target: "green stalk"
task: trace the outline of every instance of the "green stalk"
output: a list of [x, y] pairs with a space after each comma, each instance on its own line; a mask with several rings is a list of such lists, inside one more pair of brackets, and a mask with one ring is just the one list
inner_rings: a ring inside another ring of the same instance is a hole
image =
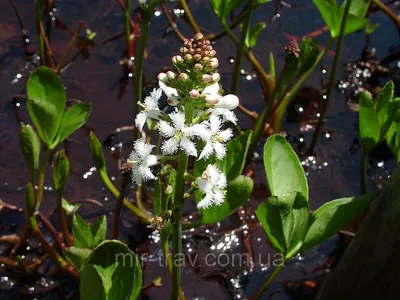
[[124, 24], [126, 37], [125, 35], [126, 42], [127, 52], [128, 57], [126, 58], [130, 59], [132, 54], [130, 51], [130, 45], [131, 29], [130, 20], [131, 4], [131, 0], [125, 0], [124, 17]]
[[282, 264], [275, 268], [275, 269], [263, 284], [259, 290], [257, 292], [255, 296], [251, 298], [251, 300], [255, 300], [260, 299], [262, 295], [268, 288], [280, 272], [283, 267], [283, 264]]
[[368, 193], [367, 178], [367, 167], [368, 153], [363, 150], [360, 164], [360, 179], [361, 195], [367, 194]]
[[[168, 241], [168, 237], [166, 237], [164, 233], [161, 233], [162, 248], [165, 259], [166, 265], [170, 276], [172, 279], [172, 267], [173, 263], [169, 249]], [[185, 297], [181, 288], [180, 286], [179, 291], [179, 299], [184, 300], [185, 300]]]
[[39, 171], [38, 184], [38, 189], [36, 194], [35, 203], [35, 211], [39, 211], [41, 204], [43, 200], [44, 182], [46, 170], [47, 165], [51, 155], [51, 150], [47, 148]]
[[[176, 261], [178, 257], [182, 260], [182, 221], [181, 223], [184, 198], [184, 193], [185, 181], [184, 177], [187, 169], [188, 161], [188, 156], [182, 149], [179, 154], [180, 158], [178, 163], [174, 196], [174, 208], [171, 221], [172, 223], [172, 245], [173, 261], [171, 281], [172, 283], [170, 300], [179, 300], [179, 291], [181, 284], [181, 266]], [[191, 124], [193, 117], [193, 103], [187, 100], [185, 107], [185, 118], [187, 124]]]
[[332, 93], [335, 80], [335, 76], [336, 74], [344, 39], [346, 25], [350, 8], [352, 1], [348, 0], [346, 3], [345, 10], [344, 12], [339, 35], [334, 59], [332, 69], [330, 76], [326, 95], [327, 97], [322, 109], [321, 114], [316, 127], [309, 150], [311, 153], [315, 147], [323, 125], [323, 121], [325, 117], [330, 101]]
[[[149, 224], [150, 217], [142, 211], [136, 206], [128, 200], [125, 198], [123, 198], [123, 203], [131, 213], [137, 217], [142, 223]], [[111, 181], [106, 172], [102, 171], [99, 171], [99, 175], [105, 185], [108, 189], [113, 195], [114, 197], [119, 198], [120, 193], [118, 190]]]
[[240, 71], [242, 64], [244, 54], [246, 49], [245, 42], [248, 31], [249, 30], [252, 13], [253, 10], [251, 9], [253, 6], [255, 1], [253, 0], [249, 0], [247, 6], [247, 10], [245, 15], [245, 19], [243, 21], [242, 31], [238, 47], [232, 79], [231, 92], [232, 94], [236, 94], [238, 90], [239, 79], [240, 75]]
[[45, 54], [44, 56], [45, 50], [44, 39], [40, 32], [40, 23], [42, 19], [43, 15], [43, 9], [44, 9], [42, 5], [43, 4], [43, 0], [35, 0], [34, 2], [35, 6], [36, 24], [37, 33], [39, 38], [39, 46], [38, 50], [39, 50], [40, 61], [42, 65], [45, 65]]
[[70, 236], [65, 210], [63, 209], [62, 202], [62, 194], [61, 190], [56, 192], [57, 208], [59, 216], [59, 219], [61, 227], [64, 237], [64, 242], [67, 247], [69, 247], [73, 246], [73, 243], [71, 235]]
[[308, 71], [303, 74], [297, 82], [284, 96], [278, 107], [276, 109], [274, 113], [274, 117], [272, 123], [273, 128], [274, 132], [280, 132], [283, 124], [283, 118], [289, 104], [292, 99], [297, 93], [314, 70], [326, 54], [330, 47], [334, 39], [331, 39], [326, 47], [320, 52], [315, 61], [313, 65]]
[[[150, 27], [151, 17], [153, 13], [154, 8], [158, 2], [157, 0], [151, 0], [147, 7], [145, 11], [141, 28], [141, 32], [139, 42], [139, 48], [136, 54], [136, 59], [135, 82], [135, 89], [134, 108], [135, 106], [134, 112], [133, 119], [136, 119], [136, 115], [140, 112], [141, 108], [139, 104], [142, 100], [142, 84], [143, 68], [143, 64], [144, 54]], [[139, 131], [135, 127], [134, 134], [134, 138], [137, 139], [140, 135]]]
[[[269, 97], [273, 90], [275, 85], [275, 81], [273, 77], [265, 72], [259, 61], [256, 58], [251, 50], [246, 47], [244, 47], [244, 53], [249, 61], [251, 63], [257, 74], [261, 79], [268, 91], [268, 95], [265, 95], [266, 101], [268, 101], [270, 97]], [[237, 46], [239, 47], [240, 46], [240, 42], [239, 40], [234, 33], [226, 23], [227, 22], [221, 22], [222, 25], [226, 32]]]
[[188, 20], [190, 25], [195, 33], [201, 32], [201, 31], [192, 14], [190, 10], [188, 4], [187, 6], [186, 0], [181, 0], [180, 3], [185, 12], [185, 14]]
[[114, 239], [118, 239], [119, 233], [120, 223], [120, 219], [123, 203], [124, 205], [124, 200], [125, 196], [126, 188], [129, 182], [129, 177], [124, 174], [123, 175], [121, 187], [117, 200], [113, 218], [112, 234], [112, 238]]

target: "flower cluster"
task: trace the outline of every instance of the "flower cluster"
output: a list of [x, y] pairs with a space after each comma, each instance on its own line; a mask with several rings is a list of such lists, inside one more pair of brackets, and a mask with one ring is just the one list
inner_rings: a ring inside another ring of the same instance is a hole
[[292, 40], [286, 47], [285, 45], [286, 58], [289, 60], [296, 59], [300, 57], [301, 50], [297, 42], [298, 41]]
[[[167, 160], [172, 155], [182, 152], [199, 160], [206, 159], [215, 154], [216, 158], [220, 160], [226, 156], [226, 143], [233, 137], [232, 129], [226, 128], [225, 123], [229, 121], [236, 124], [237, 119], [233, 111], [237, 106], [240, 100], [234, 95], [221, 96], [219, 82], [220, 76], [217, 70], [219, 65], [216, 53], [209, 41], [204, 39], [202, 33], [197, 33], [192, 39], [186, 40], [180, 50], [180, 54], [173, 57], [172, 62], [176, 68], [176, 72], [170, 71], [158, 74], [159, 88], [153, 90], [140, 105], [143, 109], [136, 117], [135, 124], [139, 130], [143, 130], [148, 118], [156, 120], [159, 133], [163, 139], [160, 149], [163, 155], [157, 156], [150, 154], [155, 146], [145, 143], [143, 139], [136, 141], [130, 160], [132, 166], [132, 176], [135, 183], [140, 184], [142, 180], [156, 179], [149, 168], [162, 161]], [[198, 208], [206, 208], [213, 204], [219, 205], [224, 201], [226, 185], [226, 176], [214, 165], [208, 165], [202, 176], [193, 181], [197, 188], [204, 194], [204, 198], [198, 203]], [[167, 97], [167, 102], [172, 108], [173, 112], [167, 113], [159, 109], [159, 101], [163, 92]]]

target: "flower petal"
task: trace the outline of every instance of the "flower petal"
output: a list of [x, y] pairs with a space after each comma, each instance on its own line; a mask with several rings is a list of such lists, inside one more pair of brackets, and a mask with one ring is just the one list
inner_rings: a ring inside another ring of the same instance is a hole
[[178, 150], [179, 142], [178, 140], [173, 137], [165, 141], [164, 142], [161, 148], [164, 155], [165, 154], [173, 154]]
[[176, 131], [174, 127], [173, 127], [167, 122], [162, 120], [158, 122], [158, 128], [161, 136], [162, 135], [164, 137], [172, 137], [174, 136]]
[[135, 123], [136, 127], [140, 130], [138, 131], [142, 131], [145, 124], [148, 116], [147, 112], [143, 111], [142, 111], [136, 116]]
[[180, 145], [183, 150], [189, 155], [197, 157], [197, 151], [194, 143], [191, 141], [186, 137], [182, 137], [180, 141]]

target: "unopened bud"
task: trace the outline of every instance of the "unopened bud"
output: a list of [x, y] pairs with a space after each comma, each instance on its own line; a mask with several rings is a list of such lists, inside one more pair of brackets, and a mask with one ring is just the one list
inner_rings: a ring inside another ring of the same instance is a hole
[[187, 63], [189, 63], [193, 62], [193, 56], [189, 54], [185, 54], [184, 58]]
[[184, 73], [180, 73], [178, 76], [178, 79], [182, 81], [187, 81], [189, 78], [188, 74]]
[[210, 69], [215, 69], [219, 66], [218, 59], [214, 57], [215, 58], [211, 58], [209, 63], [208, 65]]
[[214, 50], [210, 50], [209, 56], [211, 57], [215, 57], [216, 55], [216, 51]]
[[200, 54], [195, 54], [193, 57], [195, 61], [200, 61], [201, 59], [202, 58]]
[[201, 80], [203, 83], [207, 83], [211, 81], [212, 77], [210, 75], [206, 74], [201, 76]]
[[168, 78], [166, 74], [164, 73], [159, 73], [157, 77], [159, 81], [164, 82], [164, 83], [168, 81]]
[[199, 98], [200, 94], [196, 89], [194, 89], [190, 91], [189, 94], [191, 98], [195, 99]]
[[180, 48], [180, 53], [184, 55], [185, 54], [189, 52], [189, 50], [187, 48], [183, 47]]
[[183, 62], [183, 58], [179, 55], [175, 56], [173, 56], [172, 59], [173, 64], [175, 65]]
[[209, 104], [213, 105], [217, 104], [220, 98], [220, 96], [215, 94], [211, 95], [212, 94], [206, 94], [204, 98], [204, 101]]
[[169, 70], [166, 74], [169, 80], [170, 78], [172, 80], [176, 78], [176, 74], [174, 72], [170, 71]]
[[219, 73], [215, 73], [211, 75], [211, 78], [214, 83], [217, 82], [219, 82], [220, 78], [220, 74]]
[[210, 61], [210, 57], [206, 56], [204, 56], [201, 61], [204, 65], [208, 64]]
[[199, 72], [203, 70], [203, 65], [202, 65], [198, 63], [196, 63], [193, 68], [195, 68], [193, 69], [197, 72]]
[[220, 98], [218, 102], [216, 103], [214, 107], [219, 108], [223, 108], [231, 110], [235, 109], [238, 105], [239, 104], [239, 100], [238, 97], [232, 94], [230, 94]]
[[194, 36], [194, 40], [197, 41], [198, 41], [204, 38], [203, 34], [199, 32], [200, 33], [196, 33]]

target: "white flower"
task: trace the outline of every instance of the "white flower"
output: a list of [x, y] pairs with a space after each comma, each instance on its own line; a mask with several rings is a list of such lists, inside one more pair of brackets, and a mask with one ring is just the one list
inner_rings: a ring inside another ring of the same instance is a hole
[[226, 176], [214, 165], [208, 165], [206, 169], [203, 173], [201, 178], [197, 178], [195, 182], [199, 188], [202, 193], [205, 194], [203, 198], [197, 205], [197, 209], [205, 209], [209, 207], [214, 204], [216, 205], [220, 205], [224, 202], [227, 184]]
[[150, 167], [157, 165], [159, 163], [156, 155], [151, 155], [152, 149], [156, 146], [145, 143], [145, 139], [141, 138], [141, 139], [135, 141], [134, 145], [134, 149], [130, 156], [128, 162], [132, 164], [132, 178], [133, 182], [139, 185], [141, 184], [142, 180], [147, 181], [145, 180], [152, 179], [157, 179], [151, 172]]
[[142, 131], [144, 125], [147, 119], [148, 118], [152, 118], [158, 120], [162, 114], [162, 113], [159, 108], [158, 103], [162, 93], [162, 89], [160, 88], [158, 89], [154, 89], [150, 94], [150, 95], [145, 98], [143, 106], [143, 110], [137, 115], [135, 122], [136, 127], [141, 131]]
[[239, 101], [238, 97], [232, 94], [227, 94], [229, 95], [222, 96], [219, 94], [219, 90], [220, 90], [218, 82], [215, 83], [207, 87], [202, 91], [202, 95], [206, 98], [203, 99], [209, 104], [213, 105], [213, 107], [218, 108], [222, 108], [226, 109], [233, 110], [238, 106], [239, 102]]
[[220, 160], [225, 156], [226, 152], [226, 148], [225, 144], [232, 136], [232, 130], [228, 129], [221, 131], [221, 127], [222, 123], [219, 117], [214, 115], [211, 115], [209, 123], [208, 122], [205, 124], [209, 125], [209, 129], [211, 133], [211, 138], [207, 142], [199, 157], [199, 159], [205, 158], [206, 159], [215, 152], [217, 158]]
[[147, 0], [138, 0], [140, 5], [142, 5], [146, 4]]
[[175, 106], [179, 104], [179, 98], [178, 91], [174, 88], [168, 87], [164, 82], [160, 81], [159, 80], [159, 85], [162, 90], [168, 98], [168, 104], [172, 105], [170, 106]]
[[212, 108], [208, 109], [208, 111], [211, 115], [220, 116], [224, 117], [223, 118], [223, 121], [229, 121], [236, 125], [237, 124], [237, 120], [236, 116], [234, 112], [228, 109], [224, 108]]
[[207, 129], [205, 125], [201, 124], [197, 124], [188, 126], [185, 125], [185, 113], [178, 111], [168, 114], [172, 121], [171, 123], [165, 121], [161, 121], [157, 124], [161, 135], [166, 138], [168, 138], [163, 144], [161, 148], [164, 154], [174, 154], [179, 148], [185, 151], [188, 155], [197, 156], [197, 152], [196, 147], [192, 140], [197, 136], [204, 140], [210, 139], [210, 133]]

